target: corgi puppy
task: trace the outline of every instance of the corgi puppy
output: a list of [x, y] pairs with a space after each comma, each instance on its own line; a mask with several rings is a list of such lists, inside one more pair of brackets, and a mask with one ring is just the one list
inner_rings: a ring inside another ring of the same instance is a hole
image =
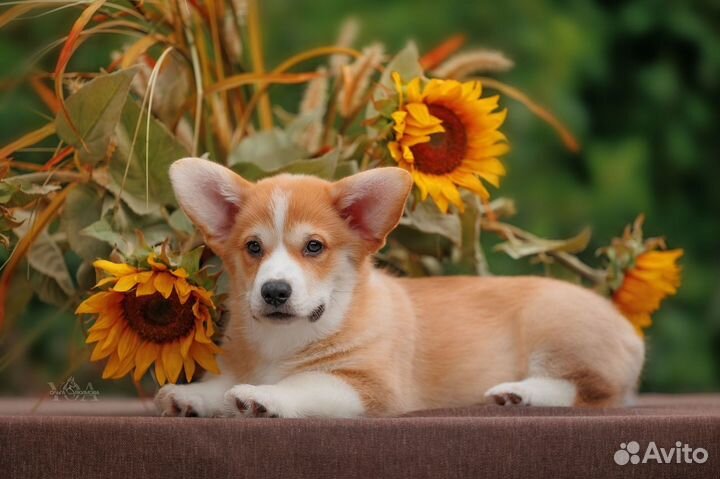
[[537, 277], [436, 277], [400, 280], [372, 267], [372, 258], [401, 218], [412, 183], [409, 173], [399, 168], [375, 168], [331, 183], [314, 177], [283, 174], [252, 184], [218, 163], [188, 157], [172, 164], [169, 174], [180, 206], [202, 232], [207, 243], [222, 260], [231, 281], [228, 304], [231, 315], [223, 342], [219, 377], [209, 373], [197, 384], [164, 386], [155, 397], [161, 413], [172, 416], [345, 417], [396, 415], [422, 409], [467, 406], [485, 402], [508, 406], [616, 406], [634, 391], [644, 362], [644, 344], [629, 322], [607, 300], [589, 290], [561, 281]]

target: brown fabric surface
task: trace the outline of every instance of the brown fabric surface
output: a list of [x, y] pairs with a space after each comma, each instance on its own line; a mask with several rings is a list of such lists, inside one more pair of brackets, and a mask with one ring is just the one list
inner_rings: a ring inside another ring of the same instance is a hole
[[[634, 408], [598, 410], [547, 408], [506, 408], [490, 406], [450, 410], [424, 411], [400, 418], [346, 420], [220, 419], [88, 416], [0, 416], [0, 477], [86, 478], [181, 477], [248, 477], [363, 478], [384, 477], [417, 478], [484, 477], [496, 478], [585, 477], [720, 478], [720, 396], [647, 396]], [[703, 464], [615, 464], [613, 457], [621, 442], [638, 441], [642, 453], [650, 440], [664, 448], [672, 448], [677, 441], [708, 450], [709, 459]], [[0, 413], [11, 413], [8, 400], [0, 400]], [[128, 410], [137, 411], [137, 403], [127, 402]]]

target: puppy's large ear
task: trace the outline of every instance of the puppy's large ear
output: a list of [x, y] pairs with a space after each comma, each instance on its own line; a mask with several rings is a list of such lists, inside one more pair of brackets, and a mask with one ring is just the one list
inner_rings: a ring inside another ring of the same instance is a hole
[[372, 169], [343, 179], [333, 184], [333, 193], [336, 207], [340, 213], [368, 244], [370, 252], [377, 252], [385, 243], [386, 237], [398, 224], [404, 209], [405, 204], [412, 185], [412, 180], [410, 174], [401, 168], [388, 167]]
[[185, 158], [176, 161], [170, 166], [169, 175], [178, 203], [191, 220], [198, 226], [203, 233], [208, 244], [217, 252], [228, 238], [234, 224], [237, 214], [244, 199], [253, 185], [226, 167], [210, 161], [198, 158]]

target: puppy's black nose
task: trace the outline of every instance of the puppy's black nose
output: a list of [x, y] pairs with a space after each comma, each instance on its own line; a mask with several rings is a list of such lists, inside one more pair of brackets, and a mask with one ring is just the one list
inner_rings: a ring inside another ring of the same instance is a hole
[[292, 291], [290, 284], [285, 281], [279, 280], [274, 281], [269, 281], [263, 284], [261, 288], [261, 295], [266, 303], [276, 307], [285, 303], [291, 295]]

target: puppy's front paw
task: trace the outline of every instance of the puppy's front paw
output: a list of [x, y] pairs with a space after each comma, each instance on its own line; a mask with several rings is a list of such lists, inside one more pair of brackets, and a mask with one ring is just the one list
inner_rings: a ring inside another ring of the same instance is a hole
[[155, 396], [155, 403], [162, 416], [185, 417], [195, 417], [208, 416], [202, 396], [193, 393], [191, 389], [186, 386], [179, 386], [171, 384], [162, 387]]
[[271, 385], [256, 386], [243, 384], [244, 385], [236, 385], [225, 393], [225, 409], [227, 414], [231, 416], [246, 417], [261, 417], [276, 418], [280, 417], [287, 418], [296, 416], [288, 398], [277, 386]]
[[519, 382], [511, 382], [507, 383], [502, 383], [491, 388], [485, 393], [485, 397], [491, 398], [497, 404], [503, 406], [516, 406], [529, 405], [529, 393], [524, 386], [524, 385]]

